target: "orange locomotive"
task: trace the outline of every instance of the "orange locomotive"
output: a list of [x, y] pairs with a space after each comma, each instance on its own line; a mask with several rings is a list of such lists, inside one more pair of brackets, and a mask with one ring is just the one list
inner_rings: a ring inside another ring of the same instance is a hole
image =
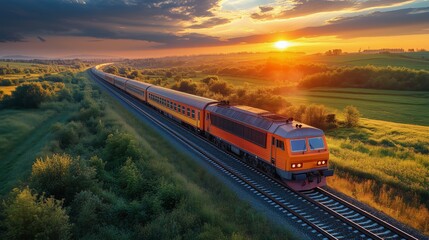
[[100, 78], [153, 107], [165, 115], [183, 124], [200, 133], [223, 149], [232, 152], [251, 165], [261, 169], [271, 175], [278, 176], [287, 184], [295, 190], [305, 190], [326, 185], [326, 177], [333, 175], [333, 170], [328, 169], [329, 152], [324, 134], [321, 130], [263, 110], [247, 106], [231, 106], [225, 101], [218, 101], [136, 81], [102, 72], [98, 69], [103, 65], [93, 67], [92, 72]]

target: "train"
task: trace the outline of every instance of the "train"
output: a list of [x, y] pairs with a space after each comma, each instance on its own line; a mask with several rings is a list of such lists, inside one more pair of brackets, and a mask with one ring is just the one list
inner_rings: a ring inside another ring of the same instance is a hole
[[95, 76], [132, 96], [170, 118], [203, 136], [220, 148], [235, 155], [251, 166], [259, 169], [272, 176], [279, 178], [290, 187], [297, 191], [309, 190], [326, 185], [326, 177], [333, 176], [334, 170], [328, 168], [329, 156], [329, 151], [325, 136], [322, 130], [274, 113], [265, 110], [243, 105], [230, 105], [228, 101], [220, 101], [190, 94], [122, 77], [105, 72], [101, 70], [106, 64], [94, 66], [91, 71]]

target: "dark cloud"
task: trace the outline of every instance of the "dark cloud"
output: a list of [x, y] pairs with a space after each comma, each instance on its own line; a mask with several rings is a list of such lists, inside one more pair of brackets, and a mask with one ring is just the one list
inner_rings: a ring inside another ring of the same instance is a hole
[[274, 8], [270, 6], [259, 6], [260, 12], [263, 13], [268, 12], [273, 10]]
[[230, 39], [229, 40], [230, 43], [256, 43], [272, 41], [280, 38], [291, 39], [295, 39], [303, 37], [334, 36], [342, 38], [381, 36], [390, 36], [416, 34], [428, 34], [429, 12], [429, 7], [424, 8], [412, 8], [381, 12], [374, 12], [370, 14], [339, 18], [329, 21], [326, 25], [302, 28], [294, 31], [278, 33], [255, 35]]
[[46, 42], [46, 39], [42, 38], [41, 36], [37, 36], [37, 39], [41, 42]]
[[[27, 37], [43, 35], [82, 36], [111, 39], [133, 39], [168, 44], [172, 41], [182, 42], [183, 36], [176, 34], [184, 29], [184, 22], [191, 22], [196, 18], [214, 17], [212, 10], [219, 6], [219, 0], [171, 0], [167, 1], [139, 0], [36, 0], [0, 0], [0, 42], [17, 41], [24, 41]], [[213, 25], [216, 21], [220, 23], [225, 20], [215, 18], [211, 23]], [[208, 42], [213, 42], [213, 37], [206, 36]], [[198, 35], [197, 39], [203, 40], [203, 36]]]
[[230, 20], [225, 18], [213, 17], [199, 24], [197, 24], [189, 26], [189, 28], [197, 29], [204, 28], [210, 28], [218, 25], [222, 25], [230, 22]]
[[252, 13], [251, 16], [254, 19], [264, 20], [277, 19], [286, 19], [305, 16], [317, 13], [337, 11], [349, 9], [352, 10], [361, 10], [374, 7], [392, 6], [401, 3], [410, 2], [410, 0], [343, 0], [294, 0], [289, 2], [291, 2], [293, 6], [283, 10], [277, 14], [273, 14], [265, 12], [260, 6], [260, 13]]

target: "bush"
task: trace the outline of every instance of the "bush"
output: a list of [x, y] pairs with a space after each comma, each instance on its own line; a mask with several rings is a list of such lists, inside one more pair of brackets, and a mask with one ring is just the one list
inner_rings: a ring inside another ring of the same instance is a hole
[[72, 121], [65, 125], [56, 125], [56, 136], [58, 140], [59, 144], [59, 146], [63, 149], [65, 149], [71, 145], [74, 145], [79, 143], [80, 139], [80, 137], [84, 128], [81, 122], [76, 122]]
[[104, 151], [104, 155], [105, 155], [104, 159], [106, 159], [106, 164], [108, 168], [113, 168], [121, 165], [127, 161], [127, 159], [138, 160], [140, 157], [140, 151], [134, 139], [131, 135], [124, 133], [115, 133], [109, 135], [106, 141], [106, 145]]
[[49, 156], [44, 159], [39, 158], [33, 165], [30, 180], [32, 186], [40, 191], [53, 196], [58, 199], [65, 199], [66, 201], [71, 201], [76, 193], [89, 188], [94, 184], [94, 179], [96, 172], [94, 168], [86, 166], [80, 158], [73, 158], [65, 154], [55, 154], [50, 157]]
[[188, 93], [192, 94], [196, 94], [197, 90], [197, 84], [192, 82], [192, 80], [181, 80], [181, 81], [176, 83], [171, 87], [172, 89]]
[[125, 161], [125, 165], [121, 167], [120, 172], [120, 178], [121, 186], [125, 191], [126, 195], [130, 197], [134, 197], [138, 195], [141, 191], [140, 191], [143, 178], [142, 175], [134, 162], [129, 158]]
[[33, 194], [28, 187], [21, 190], [15, 188], [12, 193], [10, 199], [3, 203], [5, 220], [2, 223], [6, 230], [5, 235], [8, 239], [69, 239], [71, 236], [70, 232], [71, 226], [69, 222], [69, 217], [66, 212], [62, 207], [62, 202], [51, 198], [40, 197], [36, 194]]
[[162, 186], [161, 184], [158, 194], [159, 198], [161, 202], [161, 205], [165, 210], [170, 211], [177, 207], [177, 206], [180, 202], [183, 196], [181, 195], [183, 195], [179, 188], [171, 184], [163, 184]]
[[345, 122], [348, 127], [354, 127], [358, 125], [360, 118], [360, 113], [356, 107], [352, 106], [346, 106], [345, 110], [344, 108]]
[[0, 86], [10, 86], [14, 85], [12, 81], [13, 80], [7, 79], [4, 79], [0, 80]]
[[323, 129], [325, 129], [327, 124], [326, 121], [327, 112], [325, 106], [323, 105], [309, 105], [311, 106], [307, 107], [303, 116], [303, 122], [312, 126], [317, 127]]
[[90, 191], [82, 191], [76, 195], [71, 205], [72, 213], [75, 214], [71, 216], [73, 221], [76, 225], [74, 227], [76, 236], [83, 236], [95, 232], [100, 222], [100, 214], [104, 211], [106, 211], [106, 206], [104, 205], [99, 197]]
[[25, 84], [18, 86], [12, 94], [7, 105], [15, 107], [26, 108], [35, 108], [39, 107], [42, 102], [50, 98], [52, 92], [44, 87], [41, 83], [28, 83], [30, 84]]

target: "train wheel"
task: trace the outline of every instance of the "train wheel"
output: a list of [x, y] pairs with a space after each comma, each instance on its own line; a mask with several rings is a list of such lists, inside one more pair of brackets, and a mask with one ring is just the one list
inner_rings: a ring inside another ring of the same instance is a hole
[[252, 157], [251, 156], [250, 161], [251, 166], [255, 167], [256, 169], [258, 166], [258, 160]]

